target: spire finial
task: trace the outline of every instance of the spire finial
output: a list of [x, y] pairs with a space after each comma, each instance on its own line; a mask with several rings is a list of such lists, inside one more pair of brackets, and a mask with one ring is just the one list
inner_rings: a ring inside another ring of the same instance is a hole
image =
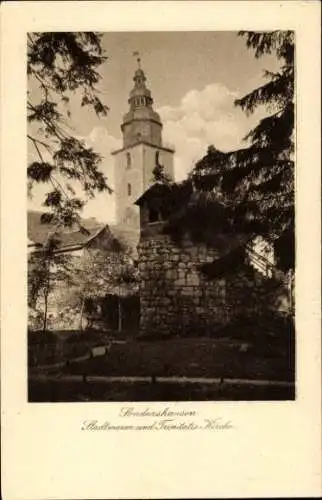
[[133, 52], [133, 56], [136, 56], [137, 58], [138, 68], [141, 69], [141, 60], [140, 55], [138, 51], [134, 51], [136, 52]]

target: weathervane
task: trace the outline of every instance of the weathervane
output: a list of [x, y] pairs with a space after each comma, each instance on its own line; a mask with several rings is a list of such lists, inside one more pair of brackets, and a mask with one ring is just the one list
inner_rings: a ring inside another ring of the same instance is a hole
[[134, 51], [133, 53], [134, 54], [132, 55], [137, 57], [138, 68], [141, 69], [141, 60], [140, 55], [138, 51]]

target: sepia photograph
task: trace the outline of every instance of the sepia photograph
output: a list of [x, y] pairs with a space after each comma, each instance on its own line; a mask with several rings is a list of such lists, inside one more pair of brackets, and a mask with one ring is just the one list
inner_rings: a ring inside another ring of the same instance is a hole
[[1, 423], [2, 497], [12, 500], [147, 498], [286, 498], [321, 496], [321, 184], [320, 5], [316, 2], [256, 0], [250, 1], [138, 1], [107, 2], [4, 2], [1, 14], [1, 243]]
[[296, 40], [294, 31], [270, 31], [28, 32], [26, 37], [27, 69], [27, 205], [28, 395], [29, 403], [49, 402], [290, 401], [296, 400], [295, 243], [295, 200], [294, 177], [296, 157], [295, 125], [294, 58]]

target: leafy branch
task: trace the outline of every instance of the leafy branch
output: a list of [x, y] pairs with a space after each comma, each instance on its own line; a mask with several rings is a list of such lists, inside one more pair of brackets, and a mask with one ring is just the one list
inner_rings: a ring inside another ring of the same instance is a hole
[[[47, 193], [43, 204], [51, 210], [51, 215], [46, 216], [46, 220], [59, 225], [71, 226], [80, 220], [79, 213], [86, 201], [75, 196], [75, 191], [70, 182], [77, 183], [84, 196], [93, 198], [96, 193], [106, 190], [111, 192], [104, 175], [100, 170], [101, 156], [76, 136], [69, 123], [71, 116], [70, 111], [66, 108], [73, 93], [79, 98], [81, 107], [86, 106], [93, 109], [97, 116], [106, 116], [108, 107], [100, 100], [97, 85], [101, 78], [98, 69], [107, 59], [102, 50], [100, 34], [90, 32], [68, 33], [27, 33], [27, 72], [30, 85], [29, 97], [27, 103], [27, 117], [30, 129], [36, 131], [28, 133], [28, 139], [39, 159], [29, 164], [27, 172], [29, 192], [35, 183], [50, 183], [53, 189]], [[34, 103], [30, 97], [31, 93], [38, 100]]]

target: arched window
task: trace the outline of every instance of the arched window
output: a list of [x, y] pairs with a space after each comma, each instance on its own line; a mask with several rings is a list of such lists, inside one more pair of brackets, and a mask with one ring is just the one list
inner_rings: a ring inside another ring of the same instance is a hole
[[127, 168], [131, 168], [131, 156], [129, 152], [127, 153], [126, 154]]
[[131, 185], [129, 182], [127, 185], [127, 188], [128, 196], [131, 196], [132, 192]]

